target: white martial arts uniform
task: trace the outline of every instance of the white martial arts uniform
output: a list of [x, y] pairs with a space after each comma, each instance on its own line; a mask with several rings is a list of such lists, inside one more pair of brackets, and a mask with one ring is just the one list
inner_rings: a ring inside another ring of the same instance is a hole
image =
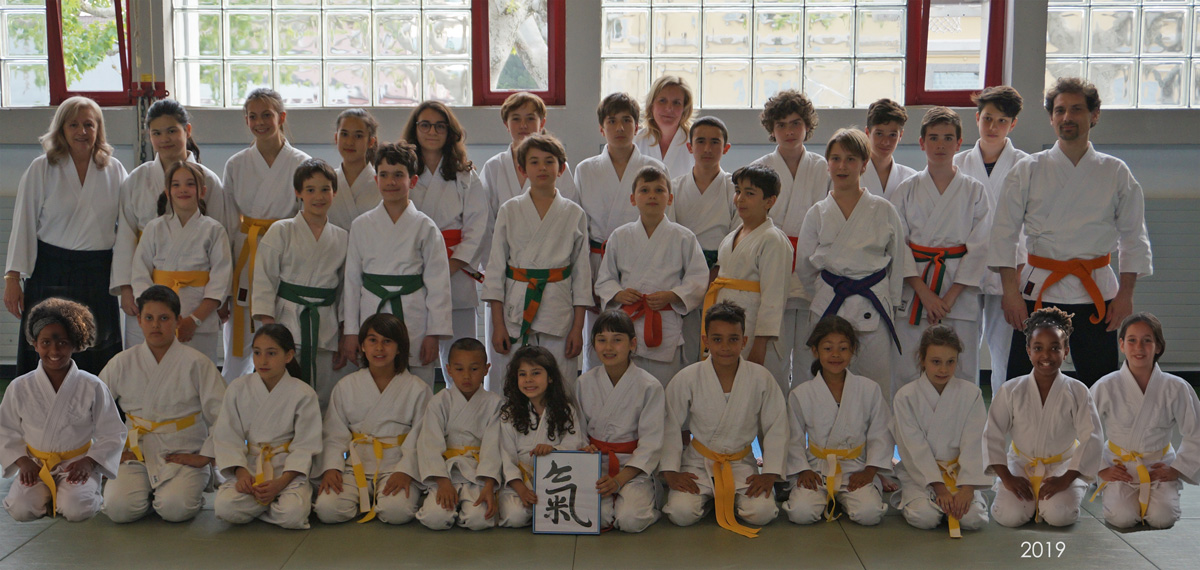
[[[303, 362], [305, 330], [308, 324], [301, 316], [306, 307], [283, 297], [278, 294], [281, 282], [298, 286], [332, 290], [332, 304], [313, 308], [319, 317], [319, 331], [313, 331], [315, 378], [308, 380], [318, 395], [321, 411], [327, 409], [333, 387], [340, 378], [355, 369], [349, 364], [336, 372], [333, 368], [333, 354], [339, 350], [343, 272], [348, 246], [348, 232], [330, 222], [325, 223], [319, 238], [315, 237], [302, 212], [293, 218], [282, 220], [272, 225], [260, 241], [257, 254], [251, 310], [253, 316], [263, 315], [288, 328], [297, 342], [297, 362]], [[315, 300], [319, 298], [300, 295], [304, 299]], [[357, 327], [352, 327], [350, 334], [357, 334]]]
[[198, 454], [212, 459], [215, 454], [210, 428], [215, 425], [220, 412], [226, 385], [216, 365], [206, 355], [179, 342], [173, 342], [159, 362], [144, 343], [125, 350], [110, 361], [100, 375], [126, 416], [126, 426], [130, 434], [126, 447], [138, 446], [145, 460], [132, 460], [121, 463], [116, 478], [107, 483], [104, 490], [104, 512], [113, 521], [119, 523], [133, 522], [146, 515], [152, 507], [165, 520], [172, 522], [190, 520], [196, 516], [204, 504], [202, 494], [211, 484], [213, 472], [209, 465], [198, 468], [165, 461], [168, 455], [178, 453]]
[[[312, 503], [312, 487], [308, 479], [313, 463], [321, 452], [321, 421], [317, 395], [310, 386], [286, 373], [270, 391], [257, 373], [238, 377], [226, 390], [221, 412], [212, 433], [217, 470], [225, 479], [216, 493], [214, 510], [217, 517], [232, 524], [245, 524], [256, 518], [289, 529], [308, 529]], [[264, 482], [281, 477], [287, 470], [299, 473], [268, 505], [259, 504], [252, 494], [244, 494], [236, 489], [238, 468], [245, 468], [253, 478], [262, 477]]]
[[[5, 509], [14, 520], [22, 522], [35, 520], [49, 514], [59, 513], [72, 522], [90, 519], [102, 508], [101, 476], [115, 479], [125, 438], [125, 429], [111, 394], [100, 378], [79, 369], [73, 362], [57, 393], [53, 388], [40, 363], [35, 370], [12, 380], [0, 402], [0, 463], [4, 477], [15, 477], [19, 471], [16, 460], [27, 455], [44, 468], [45, 463], [33, 452], [63, 454], [75, 451], [80, 453], [52, 467], [49, 473], [57, 486], [55, 510], [50, 509], [52, 491], [41, 479], [28, 487], [18, 479], [14, 480], [3, 503]], [[69, 466], [77, 461], [76, 457], [89, 457], [98, 464], [83, 483], [68, 483]]]
[[[905, 228], [905, 237], [910, 247], [949, 248], [966, 245], [966, 253], [957, 258], [945, 257], [938, 297], [943, 297], [955, 283], [966, 286], [949, 312], [940, 322], [953, 328], [963, 343], [964, 349], [958, 356], [958, 374], [977, 383], [978, 371], [978, 345], [981, 311], [979, 286], [986, 273], [986, 251], [989, 234], [987, 196], [982, 184], [960, 172], [955, 174], [943, 194], [939, 192], [927, 169], [903, 182], [890, 198]], [[922, 333], [929, 325], [928, 308], [922, 306], [919, 323], [910, 324], [915, 298], [915, 291], [906, 283], [893, 319], [903, 352], [893, 363], [892, 389], [894, 393], [903, 385], [916, 379], [920, 374], [916, 359]], [[912, 254], [904, 259], [904, 277], [920, 277], [928, 270], [927, 284], [932, 291], [936, 285], [934, 269], [929, 267], [930, 261], [917, 262]]]
[[[639, 219], [639, 214], [631, 199], [633, 192], [633, 182], [636, 175], [643, 167], [653, 165], [665, 170], [661, 162], [642, 152], [635, 146], [622, 174], [618, 175], [613, 164], [607, 144], [600, 153], [579, 163], [575, 172], [575, 185], [580, 195], [580, 204], [587, 215], [591, 274], [593, 279], [597, 276], [605, 245], [613, 232], [622, 225]], [[583, 349], [582, 370], [588, 370], [600, 364], [590, 344]], [[585, 318], [584, 331], [590, 331], [598, 313], [589, 310]], [[673, 215], [668, 207], [668, 218]]]
[[846, 298], [836, 314], [848, 320], [858, 334], [858, 347], [850, 371], [878, 382], [889, 403], [893, 393], [891, 386], [891, 362], [898, 349], [883, 318], [893, 315], [903, 288], [904, 262], [912, 256], [905, 243], [904, 227], [894, 206], [887, 200], [865, 191], [848, 218], [843, 215], [832, 194], [818, 202], [807, 214], [797, 244], [796, 272], [807, 289], [814, 292], [811, 307], [811, 320], [815, 325], [836, 297], [835, 289], [822, 278], [822, 271], [854, 280], [862, 280], [880, 271], [887, 271], [886, 277], [870, 288], [882, 306], [881, 311], [866, 296], [852, 295]]
[[[8, 246], [5, 271], [18, 271], [24, 279], [33, 273], [37, 258], [37, 241], [70, 250], [88, 251], [113, 249], [116, 241], [115, 223], [119, 216], [119, 200], [120, 188], [127, 175], [125, 169], [115, 157], [110, 157], [107, 166], [102, 169], [89, 160], [85, 181], [81, 183], [72, 160], [66, 157], [52, 165], [44, 154], [35, 159], [21, 177], [12, 217], [12, 227]], [[109, 283], [116, 280], [116, 262]]]
[[936, 495], [931, 486], [935, 483], [946, 483], [945, 474], [949, 471], [956, 486], [971, 485], [976, 489], [966, 515], [959, 521], [962, 529], [977, 530], [988, 523], [987, 505], [981, 490], [992, 485], [994, 478], [986, 474], [983, 458], [983, 432], [987, 417], [980, 389], [971, 381], [951, 377], [940, 395], [924, 373], [919, 379], [900, 388], [893, 403], [893, 417], [891, 428], [902, 461], [894, 468], [901, 485], [899, 507], [908, 523], [917, 528], [932, 529], [940, 523], [944, 514], [935, 502]]
[[[412, 520], [420, 503], [421, 490], [417, 459], [417, 443], [420, 421], [433, 392], [423, 380], [408, 372], [396, 374], [381, 393], [369, 369], [363, 369], [346, 376], [335, 387], [325, 416], [323, 433], [324, 441], [318, 477], [330, 470], [342, 471], [342, 492], [319, 494], [314, 504], [318, 518], [325, 523], [341, 523], [373, 510], [381, 521], [390, 524], [404, 524]], [[413, 478], [410, 487], [389, 496], [382, 493], [390, 476], [402, 472]], [[360, 471], [365, 480], [365, 489], [358, 484], [354, 467], [356, 456], [361, 462]], [[376, 456], [375, 441], [382, 445], [381, 456]]]
[[[740, 223], [722, 240], [718, 252], [718, 278], [750, 281], [759, 283], [759, 292], [737, 290], [730, 287], [719, 289], [714, 302], [729, 301], [744, 309], [746, 314], [744, 337], [749, 339], [741, 355], [746, 358], [752, 350], [755, 336], [770, 337], [767, 347], [767, 359], [782, 362], [783, 349], [779, 339], [788, 292], [793, 251], [787, 238], [769, 218], [738, 241], [737, 237], [742, 228]], [[771, 372], [780, 387], [784, 384], [776, 374]]]
[[[789, 438], [786, 470], [792, 490], [783, 508], [791, 521], [798, 524], [810, 524], [819, 520], [830, 506], [829, 477], [836, 477], [835, 496], [852, 522], [864, 525], [878, 525], [887, 511], [878, 477], [873, 478], [870, 483], [853, 491], [848, 490], [851, 475], [872, 466], [882, 473], [890, 472], [894, 443], [889, 429], [890, 415], [887, 400], [873, 380], [847, 372], [840, 402], [836, 400], [820, 373], [810, 381], [802, 382], [788, 396]], [[810, 470], [821, 476], [822, 480], [816, 491], [797, 484], [797, 474]], [[830, 460], [828, 455], [835, 455], [836, 459]]]
[[[604, 309], [624, 309], [614, 298], [624, 289], [633, 288], [645, 296], [661, 291], [671, 291], [680, 297], [682, 304], [672, 304], [657, 313], [660, 323], [659, 345], [652, 347], [646, 345], [651, 333], [646, 314], [636, 319], [637, 345], [633, 354], [634, 362], [665, 385], [682, 368], [681, 351], [684, 344], [681, 316], [701, 307], [708, 282], [708, 269], [700, 246], [691, 230], [664, 218], [649, 237], [641, 220], [622, 225], [612, 233], [596, 279], [595, 291]], [[631, 306], [649, 314], [650, 310], [643, 300]], [[590, 338], [590, 329], [584, 332]]]
[[[998, 393], [1000, 385], [1007, 379], [1007, 364], [1013, 329], [1005, 320], [1001, 303], [1003, 291], [998, 272], [986, 271], [981, 287], [983, 296], [982, 327], [983, 342], [987, 344], [990, 353], [992, 394]], [[989, 173], [983, 161], [982, 152], [978, 143], [973, 148], [959, 152], [954, 158], [954, 164], [959, 168], [959, 172], [980, 181], [984, 185], [989, 206], [986, 222], [989, 238], [993, 219], [1006, 176], [1015, 164], [1028, 155], [1013, 146], [1011, 140], [1006, 139], [1004, 149]], [[1018, 243], [1017, 265], [1025, 264], [1025, 252], [1023, 243]]]
[[[131, 272], [135, 251], [143, 231], [150, 222], [159, 217], [157, 209], [158, 200], [168, 185], [165, 178], [168, 165], [164, 165], [157, 154], [153, 161], [144, 163], [131, 171], [120, 187], [120, 205], [116, 242], [113, 249], [113, 277], [111, 285], [114, 294], [119, 295], [121, 286], [132, 285]], [[232, 228], [236, 229], [237, 217], [225, 191], [221, 180], [213, 171], [195, 161], [189, 150], [186, 160], [204, 172], [206, 215], [218, 221], [227, 232]], [[144, 341], [136, 316], [124, 315], [124, 347], [130, 348]], [[228, 283], [226, 283], [226, 297], [228, 294]], [[218, 353], [222, 350], [218, 343], [217, 348]]]
[[[601, 528], [612, 527], [625, 532], [641, 532], [658, 520], [661, 514], [656, 507], [657, 483], [653, 475], [661, 457], [665, 415], [665, 395], [660, 381], [631, 362], [615, 386], [602, 365], [582, 374], [577, 385], [579, 409], [588, 428], [587, 437], [593, 445], [635, 443], [632, 453], [614, 451], [611, 455], [601, 448], [601, 474], [614, 476], [626, 465], [642, 471], [611, 496], [601, 500]], [[613, 466], [614, 457], [618, 464]]]
[[[739, 222], [733, 202], [734, 187], [731, 174], [722, 169], [705, 190], [701, 191], [690, 171], [672, 181], [672, 190], [674, 195], [672, 220], [690, 230], [695, 234], [710, 269], [715, 266], [719, 247], [723, 239]], [[699, 361], [701, 352], [700, 335], [703, 307], [684, 314], [682, 326], [684, 338], [682, 367]]]
[[669, 178], [673, 179], [690, 173], [694, 165], [694, 157], [687, 147], [690, 135], [681, 125], [673, 136], [665, 155], [661, 152], [661, 141], [656, 142], [649, 128], [642, 129], [634, 135], [633, 141], [635, 146], [641, 153], [662, 163], [668, 173]]
[[667, 411], [660, 471], [695, 474], [700, 494], [670, 490], [663, 511], [674, 524], [684, 526], [695, 524], [706, 514], [708, 501], [714, 494], [714, 462], [704, 457], [693, 444], [684, 449], [680, 434], [684, 426], [688, 426], [694, 440], [717, 454], [747, 453], [742, 459], [730, 462], [734, 487], [736, 516], [753, 525], [766, 525], [778, 515], [774, 494], [752, 498], [747, 496], [747, 478], [760, 472], [756, 459], [749, 451], [752, 441], [758, 436], [763, 450], [761, 473], [783, 477], [788, 443], [788, 424], [784, 400], [772, 375], [765, 368], [744, 359], [740, 360], [731, 392], [725, 393], [712, 363], [710, 359], [683, 368], [666, 389]]
[[[377, 312], [394, 313], [391, 302], [380, 303], [380, 298], [364, 286], [364, 273], [391, 276], [420, 275], [425, 283], [420, 289], [400, 297], [410, 344], [409, 371], [424, 380], [432, 390], [434, 383], [434, 369], [438, 359], [425, 364], [420, 361], [420, 349], [426, 336], [449, 337], [453, 332], [451, 321], [451, 289], [448, 262], [443, 238], [435, 223], [411, 202], [397, 220], [393, 222], [383, 203], [355, 220], [350, 233], [345, 268], [344, 300], [342, 305], [344, 326], [347, 334], [357, 334], [362, 323]], [[397, 287], [385, 287], [390, 293]]]
[[[1141, 521], [1154, 528], [1169, 528], [1181, 517], [1180, 494], [1183, 481], [1195, 486], [1200, 479], [1200, 404], [1195, 391], [1185, 380], [1164, 372], [1156, 365], [1143, 394], [1126, 363], [1120, 369], [1102, 378], [1090, 390], [1107, 437], [1102, 455], [1101, 468], [1123, 463], [1135, 483], [1107, 482], [1103, 491], [1104, 518], [1111, 526], [1128, 529]], [[1149, 494], [1144, 517], [1140, 508], [1140, 484], [1137, 466], [1139, 462], [1147, 468], [1156, 463], [1169, 465], [1180, 473], [1179, 479], [1172, 481], [1156, 481], [1148, 484]], [[1183, 439], [1177, 451], [1171, 443], [1173, 429], [1177, 427]], [[1125, 459], [1115, 454], [1110, 444], [1120, 450]]]
[[[1086, 385], [1060, 373], [1054, 381], [1043, 404], [1037, 383], [1031, 374], [1006, 381], [991, 402], [984, 438], [986, 473], [995, 476], [994, 465], [1006, 465], [1014, 476], [1031, 480], [1041, 473], [1046, 477], [1060, 476], [1070, 469], [1080, 474], [1066, 490], [1044, 500], [1023, 501], [1005, 487], [1002, 480], [997, 480], [994, 487], [996, 494], [990, 513], [997, 523], [1010, 527], [1021, 526], [1038, 515], [1052, 526], [1069, 526], [1078, 520], [1081, 501], [1090, 482], [1094, 480], [1101, 458], [1101, 427], [1095, 406]], [[1005, 445], [1010, 436], [1012, 444]]]
[[[482, 389], [477, 390], [468, 401], [452, 381], [445, 389], [433, 396], [426, 408], [417, 443], [418, 468], [428, 493], [416, 517], [424, 526], [433, 530], [446, 530], [456, 525], [473, 530], [484, 530], [495, 526], [495, 518], [486, 518], [487, 504], [476, 505], [488, 477], [498, 487], [502, 478], [499, 439], [499, 412], [504, 400], [501, 395]], [[437, 504], [438, 477], [449, 479], [458, 496], [458, 504], [452, 511]]]
[[908, 178], [916, 174], [915, 170], [900, 163], [893, 158], [886, 189], [883, 185], [873, 162], [869, 161], [866, 171], [861, 178], [861, 184], [873, 195], [889, 199], [894, 191]]
[[522, 479], [529, 490], [537, 492], [534, 476], [536, 459], [531, 453], [540, 444], [550, 445], [557, 451], [577, 451], [587, 446], [587, 425], [573, 404], [567, 404], [573, 426], [564, 433], [551, 434], [548, 424], [529, 405], [530, 431], [525, 434], [518, 432], [511, 422], [500, 420], [499, 425], [499, 438], [504, 485], [498, 494], [499, 516], [498, 526], [514, 528], [530, 526], [534, 509], [524, 506], [519, 494], [508, 484]]
[[482, 300], [502, 302], [505, 319], [503, 325], [510, 339], [517, 338], [507, 355], [496, 353], [489, 376], [488, 389], [502, 394], [505, 372], [513, 350], [519, 347], [528, 284], [506, 277], [506, 267], [533, 270], [570, 268], [570, 276], [561, 281], [546, 283], [537, 312], [529, 329], [528, 343], [547, 348], [556, 358], [569, 394], [573, 397], [575, 381], [578, 375], [578, 359], [565, 357], [566, 338], [574, 323], [575, 307], [592, 307], [592, 276], [587, 254], [588, 241], [587, 218], [581, 206], [557, 194], [543, 219], [540, 215], [528, 192], [504, 203], [497, 214], [495, 232], [482, 290]]
[[[165, 276], [158, 281], [177, 291], [181, 304], [180, 319], [187, 319], [207, 298], [223, 303], [228, 296], [233, 267], [228, 236], [224, 228], [217, 220], [196, 212], [183, 226], [172, 212], [156, 218], [146, 225], [131, 262], [130, 282], [135, 298], [155, 283], [154, 272], [199, 271], [208, 272], [208, 282], [201, 286], [183, 285], [175, 288], [175, 279]], [[216, 310], [198, 324], [192, 339], [185, 344], [203, 353], [215, 363], [222, 350], [219, 336], [221, 324]], [[134, 326], [139, 331], [136, 337], [142, 339], [140, 328], [135, 321]], [[126, 339], [131, 338], [127, 332]]]
[[[455, 180], [445, 180], [441, 173], [441, 162], [437, 166], [422, 173], [409, 196], [416, 208], [431, 218], [446, 238], [446, 232], [461, 232], [461, 243], [448, 247], [452, 251], [451, 258], [465, 262], [467, 269], [478, 273], [487, 252], [482, 248], [488, 224], [488, 206], [484, 188], [474, 170], [458, 172]], [[452, 307], [452, 335], [440, 340], [440, 364], [444, 371], [448, 365], [449, 347], [458, 338], [476, 338], [476, 313], [479, 303], [476, 281], [465, 272], [459, 271], [449, 276]]]
[[765, 364], [777, 378], [785, 395], [792, 387], [811, 378], [812, 351], [806, 346], [813, 322], [810, 315], [811, 296], [795, 273], [796, 245], [807, 211], [830, 192], [830, 179], [826, 158], [816, 153], [804, 151], [794, 176], [777, 150], [756, 160], [753, 164], [767, 167], [777, 173], [781, 183], [779, 198], [771, 209], [772, 219], [789, 240], [793, 248], [793, 262], [788, 284], [788, 297], [780, 327], [779, 352], [769, 351]]
[[[225, 350], [222, 372], [227, 383], [253, 371], [251, 344], [252, 340], [251, 304], [255, 250], [242, 251], [250, 244], [256, 245], [266, 231], [265, 227], [251, 226], [250, 219], [274, 221], [293, 217], [299, 210], [299, 203], [293, 187], [294, 172], [309, 155], [293, 147], [286, 142], [270, 166], [254, 144], [236, 153], [226, 163], [222, 177], [225, 192], [241, 224], [227, 228], [233, 249], [234, 271], [236, 281], [232, 286], [232, 315], [223, 327]], [[254, 241], [247, 241], [250, 235], [256, 236]]]
[[337, 179], [337, 192], [328, 212], [329, 222], [348, 232], [354, 219], [372, 209], [380, 203], [381, 198], [375, 178], [376, 172], [373, 166], [369, 162], [351, 185], [344, 174], [344, 165], [340, 165], [335, 171]]

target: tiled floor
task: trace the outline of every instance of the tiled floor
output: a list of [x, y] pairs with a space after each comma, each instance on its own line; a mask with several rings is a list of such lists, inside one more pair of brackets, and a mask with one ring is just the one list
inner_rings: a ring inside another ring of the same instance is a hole
[[[935, 569], [963, 563], [972, 568], [1019, 568], [1032, 563], [1063, 568], [1175, 569], [1196, 568], [1200, 555], [1200, 487], [1186, 486], [1183, 497], [1183, 519], [1171, 530], [1114, 531], [1099, 521], [1100, 503], [1087, 504], [1079, 523], [1065, 530], [1036, 525], [1011, 530], [995, 524], [955, 541], [944, 530], [922, 531], [910, 528], [894, 510], [879, 527], [861, 527], [845, 520], [800, 527], [780, 519], [763, 529], [758, 539], [750, 540], [720, 529], [712, 518], [696, 527], [678, 528], [663, 520], [638, 536], [610, 533], [597, 537], [535, 536], [528, 530], [430, 532], [417, 523], [395, 528], [379, 522], [325, 526], [315, 521], [310, 531], [287, 531], [259, 522], [236, 528], [216, 519], [210, 507], [191, 523], [170, 524], [154, 516], [130, 525], [114, 525], [103, 514], [85, 523], [69, 523], [59, 519], [17, 524], [0, 511], [0, 569], [139, 568], [304, 569], [308, 568], [521, 569], [706, 568]], [[1041, 560], [1022, 558], [1027, 542], [1042, 542]], [[1056, 555], [1061, 542], [1062, 557], [1046, 558], [1046, 542]], [[0, 495], [6, 494], [12, 480], [0, 480]]]

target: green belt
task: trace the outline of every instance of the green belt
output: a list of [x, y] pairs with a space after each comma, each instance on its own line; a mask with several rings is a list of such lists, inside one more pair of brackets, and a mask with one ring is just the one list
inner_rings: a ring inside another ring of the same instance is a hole
[[524, 299], [521, 330], [519, 337], [510, 337], [510, 341], [514, 346], [520, 340], [520, 346], [528, 345], [528, 338], [532, 323], [538, 311], [545, 288], [548, 283], [562, 281], [571, 276], [571, 265], [562, 268], [546, 269], [531, 269], [515, 268], [510, 265], [506, 270], [506, 277], [521, 282], [527, 283]]
[[[404, 312], [402, 304], [402, 297], [415, 292], [424, 287], [423, 275], [386, 275], [362, 273], [362, 286], [368, 291], [380, 298], [377, 313], [382, 312], [386, 304], [390, 302], [393, 314], [404, 321]], [[395, 291], [390, 291], [385, 287], [400, 287]]]
[[279, 281], [278, 294], [280, 298], [303, 306], [299, 316], [301, 335], [300, 363], [302, 380], [315, 386], [316, 374], [315, 355], [319, 338], [320, 315], [317, 309], [335, 304], [338, 288], [324, 288], [305, 286]]
[[707, 265], [710, 270], [717, 265], [718, 257], [718, 250], [701, 250], [705, 258]]

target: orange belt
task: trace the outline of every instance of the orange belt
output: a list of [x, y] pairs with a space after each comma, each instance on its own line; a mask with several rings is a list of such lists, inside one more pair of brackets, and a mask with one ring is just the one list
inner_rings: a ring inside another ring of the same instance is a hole
[[232, 352], [233, 356], [244, 357], [244, 332], [248, 318], [248, 308], [238, 303], [240, 295], [240, 281], [243, 270], [248, 271], [248, 283], [246, 301], [248, 305], [252, 296], [254, 270], [258, 241], [277, 220], [273, 219], [257, 219], [242, 215], [240, 231], [247, 236], [234, 267], [234, 272], [232, 281], [233, 295], [233, 331]]
[[[918, 245], [909, 241], [909, 246], [912, 251], [914, 259], [918, 262], [928, 262], [921, 276], [922, 281], [926, 283], [934, 294], [940, 296], [945, 274], [945, 260], [962, 258], [967, 252], [966, 244], [950, 247], [930, 247]], [[920, 324], [923, 309], [923, 305], [920, 301], [919, 297], [914, 294], [913, 303], [909, 320], [910, 324], [915, 326]]]
[[506, 277], [521, 282], [527, 283], [523, 309], [521, 331], [519, 337], [510, 337], [510, 342], [515, 344], [519, 339], [522, 347], [528, 344], [529, 331], [539, 309], [543, 293], [547, 284], [562, 281], [571, 276], [571, 265], [560, 268], [544, 269], [533, 269], [517, 268], [509, 265], [506, 270]]
[[798, 237], [788, 236], [787, 237], [792, 246], [793, 250], [793, 255], [792, 272], [795, 273], [795, 268], [797, 256], [797, 252], [796, 249], [798, 241]]
[[589, 442], [601, 451], [607, 454], [609, 460], [608, 473], [609, 477], [615, 477], [620, 471], [621, 467], [616, 453], [624, 453], [631, 454], [637, 449], [638, 440], [617, 443], [605, 442], [589, 436]]
[[[441, 233], [445, 242], [447, 257], [452, 257], [453, 252], [453, 248], [462, 242], [462, 230], [458, 229], [452, 230], [442, 230]], [[464, 267], [461, 271], [480, 283], [483, 283], [484, 275], [480, 272], [471, 270], [471, 267]]]
[[742, 459], [749, 455], [751, 449], [749, 445], [737, 452], [729, 454], [717, 454], [693, 438], [691, 444], [701, 455], [712, 462], [713, 484], [715, 509], [718, 523], [721, 527], [749, 538], [756, 538], [758, 533], [759, 529], [744, 526], [736, 521], [735, 514], [735, 506], [736, 484], [733, 479], [731, 463]]
[[660, 346], [662, 342], [662, 317], [660, 311], [650, 309], [645, 294], [637, 302], [620, 307], [635, 321], [640, 318], [645, 318], [643, 326], [643, 336], [646, 346], [651, 348]]
[[591, 253], [599, 255], [603, 257], [606, 251], [606, 247], [607, 241], [603, 241], [591, 239], [589, 239], [589, 248]]
[[1108, 254], [1091, 259], [1073, 259], [1062, 261], [1028, 254], [1028, 262], [1032, 267], [1052, 271], [1043, 283], [1035, 303], [1035, 310], [1042, 307], [1042, 296], [1048, 288], [1068, 275], [1072, 275], [1078, 278], [1091, 297], [1097, 310], [1097, 314], [1089, 319], [1092, 324], [1098, 324], [1104, 319], [1106, 312], [1106, 303], [1100, 291], [1091, 274], [1095, 270], [1110, 265], [1112, 255]]

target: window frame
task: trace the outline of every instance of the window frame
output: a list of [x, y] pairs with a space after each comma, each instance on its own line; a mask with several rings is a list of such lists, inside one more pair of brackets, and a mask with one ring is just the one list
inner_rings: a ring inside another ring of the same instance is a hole
[[102, 107], [125, 106], [133, 104], [135, 99], [129, 53], [127, 0], [113, 0], [117, 33], [117, 42], [121, 76], [119, 89], [106, 91], [73, 91], [68, 89], [66, 81], [62, 39], [62, 9], [61, 2], [57, 0], [46, 0], [47, 55], [48, 78], [51, 106], [56, 106], [73, 96], [84, 96], [90, 98]]
[[[981, 89], [961, 90], [929, 90], [925, 88], [930, 18], [932, 0], [908, 0], [908, 18], [905, 89], [905, 106], [940, 105], [952, 107], [974, 107], [970, 96]], [[989, 0], [988, 33], [985, 44], [986, 52], [983, 88], [1004, 84], [1008, 0]]]
[[[473, 106], [499, 106], [511, 95], [518, 91], [493, 91], [490, 87], [490, 33], [489, 0], [473, 0], [471, 8], [472, 18], [472, 88]], [[548, 90], [529, 92], [542, 98], [547, 105], [566, 105], [565, 85], [566, 65], [566, 0], [547, 0], [548, 47]]]

